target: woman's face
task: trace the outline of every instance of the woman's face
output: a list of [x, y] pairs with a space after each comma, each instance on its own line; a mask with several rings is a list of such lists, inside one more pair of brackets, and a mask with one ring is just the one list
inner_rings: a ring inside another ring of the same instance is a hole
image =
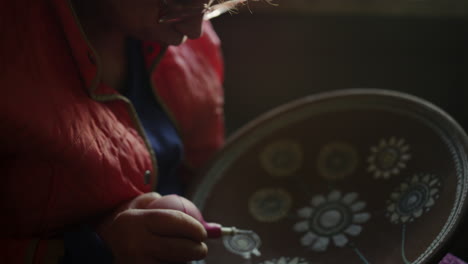
[[[172, 9], [169, 7], [178, 6], [203, 7], [210, 0], [116, 0], [90, 0], [93, 2], [100, 5], [99, 8], [103, 17], [100, 19], [105, 19], [107, 24], [116, 28], [125, 34], [139, 39], [151, 41], [156, 41], [166, 45], [178, 45], [182, 43], [185, 36], [191, 39], [197, 38], [201, 35], [202, 29], [203, 15], [201, 12], [177, 22], [173, 23], [160, 23], [159, 18], [164, 14], [171, 13]], [[81, 2], [79, 0], [74, 2]]]

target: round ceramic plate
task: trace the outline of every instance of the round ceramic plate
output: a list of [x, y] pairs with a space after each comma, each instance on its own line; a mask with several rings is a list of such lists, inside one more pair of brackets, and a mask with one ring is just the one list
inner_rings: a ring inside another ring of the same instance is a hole
[[434, 105], [415, 97], [397, 92], [373, 89], [352, 89], [316, 95], [296, 101], [273, 110], [250, 123], [231, 138], [208, 169], [201, 182], [195, 186], [192, 199], [202, 212], [206, 220], [255, 231], [255, 236], [239, 235], [208, 241], [209, 255], [201, 264], [295, 264], [318, 263], [371, 263], [388, 264], [427, 263], [434, 260], [455, 229], [466, 206], [467, 184], [467, 137], [454, 120]]

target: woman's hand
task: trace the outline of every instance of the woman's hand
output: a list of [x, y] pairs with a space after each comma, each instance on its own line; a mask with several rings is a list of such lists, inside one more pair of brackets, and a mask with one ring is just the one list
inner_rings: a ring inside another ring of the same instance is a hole
[[118, 209], [114, 214], [107, 218], [99, 228], [98, 233], [110, 248], [114, 255], [115, 263], [164, 263], [185, 262], [193, 260], [197, 260], [205, 258], [207, 253], [207, 247], [203, 242], [206, 238], [206, 232], [202, 225], [194, 218], [180, 211], [163, 209], [145, 209], [153, 201], [160, 198], [159, 194], [153, 193], [141, 195]]

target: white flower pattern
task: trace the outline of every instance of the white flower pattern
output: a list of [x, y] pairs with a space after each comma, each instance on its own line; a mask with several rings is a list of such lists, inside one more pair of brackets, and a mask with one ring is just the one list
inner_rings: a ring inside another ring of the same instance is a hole
[[376, 146], [371, 147], [370, 151], [371, 153], [367, 160], [369, 164], [367, 171], [373, 173], [375, 178], [382, 178], [387, 179], [394, 175], [398, 175], [402, 169], [406, 168], [408, 160], [411, 158], [411, 154], [409, 153], [410, 147], [405, 141], [404, 139], [397, 139], [396, 137], [392, 137], [388, 139], [381, 139], [380, 143]]
[[441, 186], [441, 182], [437, 176], [429, 174], [417, 174], [400, 184], [400, 185], [395, 191], [391, 193], [390, 198], [387, 202], [387, 211], [386, 215], [390, 220], [394, 224], [411, 222], [422, 215], [425, 212], [429, 211], [430, 209], [435, 203], [439, 196]]
[[311, 205], [298, 210], [298, 217], [305, 219], [295, 224], [293, 229], [297, 232], [305, 232], [300, 241], [302, 245], [318, 252], [322, 251], [326, 251], [331, 241], [338, 247], [344, 247], [349, 241], [348, 236], [358, 236], [362, 231], [362, 225], [370, 219], [371, 215], [363, 210], [366, 206], [365, 202], [358, 200], [358, 194], [354, 192], [347, 193], [343, 196], [340, 191], [334, 190], [329, 193], [327, 197], [320, 195], [314, 196], [311, 201]]
[[235, 254], [241, 255], [244, 259], [250, 259], [253, 255], [258, 256], [262, 255], [258, 249], [261, 244], [261, 240], [259, 236], [255, 232], [249, 231], [244, 231], [237, 234], [230, 236], [223, 236], [223, 243], [226, 249], [231, 252]]

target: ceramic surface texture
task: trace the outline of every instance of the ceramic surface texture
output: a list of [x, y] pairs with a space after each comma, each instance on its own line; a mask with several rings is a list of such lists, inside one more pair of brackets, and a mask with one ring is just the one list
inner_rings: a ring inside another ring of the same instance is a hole
[[[209, 255], [201, 264], [238, 264], [365, 263], [393, 264], [400, 263], [427, 263], [440, 256], [442, 248], [454, 231], [466, 207], [467, 185], [467, 137], [453, 119], [432, 104], [407, 94], [376, 89], [351, 89], [311, 96], [275, 109], [251, 122], [231, 138], [206, 172], [203, 179], [194, 188], [192, 199], [201, 210], [206, 220], [255, 231], [261, 240], [260, 255], [249, 258], [232, 252], [221, 240], [208, 241]], [[249, 245], [245, 240], [239, 240], [240, 245]]]

